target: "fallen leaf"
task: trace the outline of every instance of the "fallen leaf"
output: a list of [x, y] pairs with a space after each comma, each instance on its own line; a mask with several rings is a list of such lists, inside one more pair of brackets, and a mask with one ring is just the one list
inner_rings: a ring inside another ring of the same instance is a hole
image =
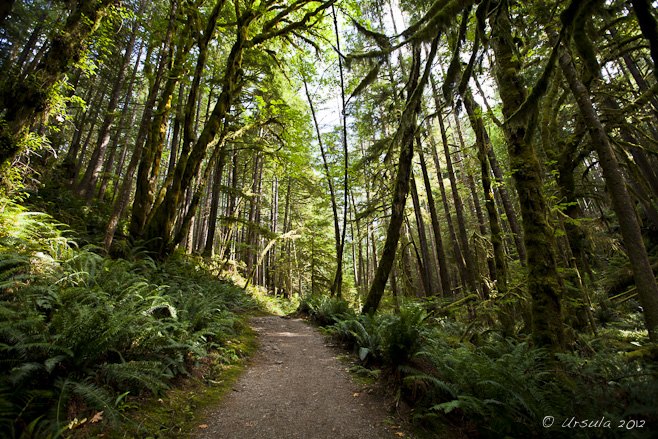
[[396, 432], [395, 434], [400, 437], [404, 437], [405, 435], [404, 433], [400, 432]]
[[95, 423], [100, 421], [104, 418], [102, 416], [104, 412], [105, 411], [100, 411], [93, 416], [89, 422], [91, 423]]
[[208, 427], [208, 426], [207, 424], [203, 424], [198, 426], [200, 427], [198, 428], [204, 429]]
[[391, 426], [391, 429], [397, 429], [400, 427], [398, 426]]
[[359, 393], [354, 393], [353, 397], [358, 397], [359, 395]]

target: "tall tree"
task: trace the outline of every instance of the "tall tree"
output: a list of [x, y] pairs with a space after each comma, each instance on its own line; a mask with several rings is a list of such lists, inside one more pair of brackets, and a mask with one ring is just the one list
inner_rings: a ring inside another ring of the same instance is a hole
[[492, 41], [496, 65], [495, 73], [503, 106], [503, 115], [507, 120], [504, 125], [510, 164], [520, 202], [525, 245], [528, 257], [527, 263], [528, 269], [527, 283], [532, 302], [532, 336], [536, 345], [559, 351], [563, 349], [564, 339], [561, 298], [562, 292], [559, 281], [557, 260], [555, 251], [556, 245], [552, 229], [548, 223], [548, 209], [544, 193], [541, 169], [529, 134], [528, 125], [536, 115], [537, 107], [518, 113], [519, 108], [526, 101], [527, 93], [521, 74], [521, 61], [513, 45], [512, 24], [509, 19], [510, 11], [508, 0], [502, 0], [497, 3], [497, 8], [489, 20], [492, 30]]
[[568, 84], [591, 136], [605, 180], [607, 189], [615, 210], [626, 249], [632, 268], [638, 292], [638, 296], [643, 308], [646, 325], [650, 339], [654, 342], [658, 342], [658, 286], [650, 263], [632, 202], [618, 162], [606, 132], [592, 103], [587, 89], [582, 82], [566, 50], [562, 48], [559, 59], [559, 63]]
[[420, 104], [422, 93], [430, 75], [431, 66], [437, 51], [440, 34], [434, 37], [422, 76], [420, 74], [421, 63], [420, 56], [420, 48], [417, 44], [413, 48], [413, 62], [411, 67], [409, 85], [410, 90], [395, 138], [400, 142], [400, 154], [397, 167], [397, 173], [393, 193], [392, 210], [382, 254], [379, 261], [376, 272], [366, 299], [363, 306], [363, 313], [372, 313], [376, 312], [382, 297], [394, 261], [400, 235], [400, 230], [404, 217], [404, 211], [411, 173], [417, 116], [420, 110]]
[[71, 62], [78, 61], [86, 40], [100, 24], [110, 5], [116, 4], [118, 0], [91, 0], [83, 2], [75, 2], [62, 30], [54, 34], [46, 52], [34, 71], [24, 78], [10, 77], [6, 78], [0, 89], [0, 146], [0, 168], [22, 151], [24, 140], [32, 123], [41, 115], [47, 111], [49, 95]]

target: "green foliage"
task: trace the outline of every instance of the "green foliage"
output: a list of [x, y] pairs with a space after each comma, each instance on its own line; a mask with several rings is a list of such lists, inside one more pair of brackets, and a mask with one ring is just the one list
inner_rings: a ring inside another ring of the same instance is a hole
[[355, 316], [354, 312], [350, 307], [349, 302], [343, 299], [329, 297], [327, 296], [318, 295], [316, 296], [310, 296], [303, 299], [298, 309], [301, 312], [306, 313], [319, 324], [323, 326], [331, 325], [339, 321]]
[[235, 361], [237, 353], [228, 340], [236, 331], [236, 312], [254, 306], [242, 290], [214, 278], [201, 266], [181, 257], [175, 257], [162, 266], [147, 258], [130, 261], [99, 256], [92, 246], [79, 250], [68, 246], [49, 217], [30, 213], [7, 203], [0, 217], [4, 233], [0, 240], [0, 429], [11, 437], [53, 437], [75, 417], [81, 418], [103, 411], [103, 421], [115, 424], [122, 421], [121, 408], [126, 395], [157, 394], [168, 388], [170, 379], [189, 372], [189, 368], [211, 353], [224, 362]]
[[418, 412], [418, 417], [431, 417], [438, 413], [448, 414], [456, 410], [466, 415], [478, 425], [485, 436], [494, 434], [531, 437], [541, 425], [538, 421], [540, 415], [554, 413], [546, 399], [555, 383], [550, 383], [548, 371], [543, 368], [547, 355], [544, 351], [530, 348], [527, 343], [515, 344], [504, 342], [474, 349], [464, 346], [452, 348], [434, 338], [419, 355], [427, 359], [435, 370], [435, 374], [414, 373], [414, 369], [404, 369], [411, 374], [404, 379], [408, 382], [421, 380], [427, 387], [427, 393], [423, 396], [425, 409]]
[[[465, 326], [449, 318], [436, 319], [430, 316], [421, 304], [410, 302], [403, 304], [397, 312], [389, 311], [372, 315], [358, 315], [348, 312], [328, 314], [336, 299], [313, 297], [305, 300], [301, 308], [321, 323], [329, 314], [336, 322], [326, 327], [326, 332], [356, 352], [365, 367], [380, 366], [399, 385], [398, 395], [411, 400], [417, 421], [425, 423], [444, 422], [460, 424], [467, 423], [465, 430], [477, 429], [480, 437], [616, 437], [616, 428], [622, 420], [643, 420], [646, 428], [629, 432], [637, 437], [648, 437], [658, 418], [652, 398], [658, 386], [654, 364], [620, 358], [616, 349], [608, 354], [603, 340], [591, 340], [588, 344], [599, 348], [595, 355], [590, 347], [586, 356], [577, 352], [554, 356], [546, 350], [533, 348], [528, 342], [489, 336], [486, 344], [479, 346], [460, 343]], [[613, 429], [579, 429], [561, 427], [572, 417], [576, 420], [595, 420], [604, 417], [612, 423]], [[553, 416], [556, 423], [550, 428], [545, 428], [541, 421], [547, 416]], [[636, 340], [625, 346], [639, 346]], [[363, 374], [363, 367], [359, 365], [358, 372]]]
[[380, 361], [383, 357], [384, 334], [383, 333], [384, 321], [388, 319], [390, 314], [381, 314], [369, 315], [357, 315], [351, 319], [340, 320], [329, 328], [329, 332], [345, 343], [350, 347], [357, 349], [360, 360], [366, 363], [372, 361]]

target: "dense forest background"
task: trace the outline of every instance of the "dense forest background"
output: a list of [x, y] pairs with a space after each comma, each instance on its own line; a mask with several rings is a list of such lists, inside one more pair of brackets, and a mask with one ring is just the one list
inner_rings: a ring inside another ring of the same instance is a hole
[[[85, 413], [104, 409], [107, 422], [120, 424], [127, 401], [136, 392], [159, 395], [196, 357], [229, 363], [240, 352], [227, 344], [242, 311], [256, 305], [236, 287], [293, 301], [356, 351], [365, 366], [387, 370], [423, 425], [450, 424], [484, 436], [647, 434], [658, 420], [655, 395], [658, 330], [658, 92], [658, 26], [655, 7], [649, 0], [516, 1], [184, 0], [4, 1], [0, 7], [0, 251], [0, 353], [0, 424], [15, 437], [55, 437]], [[613, 429], [543, 429], [542, 417], [613, 420]]]

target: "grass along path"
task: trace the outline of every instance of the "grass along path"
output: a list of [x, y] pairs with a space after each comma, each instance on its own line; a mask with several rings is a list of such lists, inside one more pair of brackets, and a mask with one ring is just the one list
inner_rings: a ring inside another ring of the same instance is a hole
[[260, 348], [255, 354], [251, 365], [218, 407], [208, 411], [204, 424], [200, 425], [198, 439], [233, 438], [267, 439], [290, 438], [327, 439], [373, 439], [410, 437], [389, 420], [389, 414], [386, 409], [387, 402], [375, 393], [369, 393], [353, 381], [344, 364], [335, 357], [336, 352], [327, 346], [323, 336], [299, 319], [274, 316], [253, 317], [249, 323], [258, 334]]

